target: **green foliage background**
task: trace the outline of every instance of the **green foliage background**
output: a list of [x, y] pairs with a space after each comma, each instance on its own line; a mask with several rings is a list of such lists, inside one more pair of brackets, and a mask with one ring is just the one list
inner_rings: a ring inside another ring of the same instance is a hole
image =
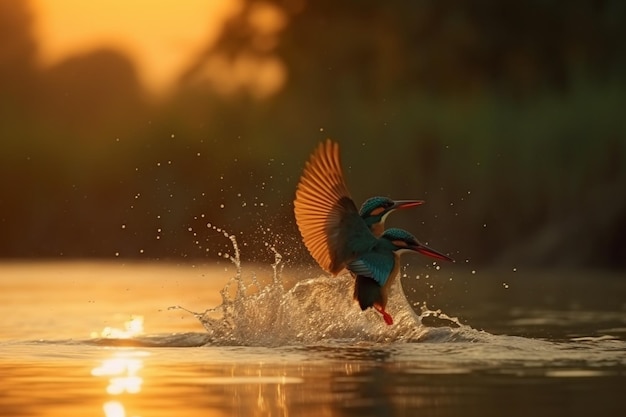
[[[265, 245], [273, 245], [293, 262], [310, 262], [298, 238], [291, 211], [294, 189], [305, 160], [318, 142], [329, 136], [340, 142], [349, 184], [357, 201], [379, 194], [397, 198], [424, 198], [426, 206], [392, 216], [390, 223], [410, 230], [423, 240], [461, 260], [482, 264], [626, 267], [626, 3], [619, 1], [410, 1], [273, 1], [289, 20], [273, 49], [259, 49], [247, 17], [256, 2], [249, 0], [239, 14], [226, 24], [220, 42], [205, 51], [181, 76], [179, 86], [166, 100], [155, 101], [142, 88], [132, 62], [118, 51], [104, 49], [73, 57], [47, 70], [36, 64], [37, 43], [27, 2], [2, 2], [0, 11], [0, 257], [111, 257], [153, 259], [182, 259], [218, 256], [227, 243], [207, 222], [239, 235], [246, 257], [262, 261], [273, 256]], [[196, 80], [194, 71], [214, 55], [235, 59], [243, 54], [278, 57], [287, 69], [288, 79], [279, 94], [260, 100], [244, 90], [226, 97]]]

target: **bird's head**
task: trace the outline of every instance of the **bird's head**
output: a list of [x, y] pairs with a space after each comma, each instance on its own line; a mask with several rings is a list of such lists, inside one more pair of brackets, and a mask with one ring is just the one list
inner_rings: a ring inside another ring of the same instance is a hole
[[380, 237], [392, 245], [394, 252], [399, 254], [408, 251], [417, 252], [430, 257], [443, 260], [454, 262], [453, 259], [421, 243], [410, 233], [402, 229], [391, 228], [384, 231], [384, 232]]
[[383, 232], [385, 219], [392, 211], [399, 209], [412, 207], [420, 205], [425, 202], [422, 200], [393, 200], [386, 197], [378, 196], [367, 199], [362, 205], [359, 211], [359, 214], [366, 223], [368, 227], [376, 236], [380, 236]]

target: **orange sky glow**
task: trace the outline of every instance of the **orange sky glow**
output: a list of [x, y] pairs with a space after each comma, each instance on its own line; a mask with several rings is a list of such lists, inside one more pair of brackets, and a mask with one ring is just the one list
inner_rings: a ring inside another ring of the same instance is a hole
[[[217, 39], [225, 19], [241, 10], [243, 2], [238, 0], [31, 0], [39, 45], [39, 58], [42, 66], [50, 66], [70, 56], [102, 47], [112, 47], [123, 52], [132, 59], [146, 88], [156, 94], [166, 92], [184, 68], [188, 66], [195, 56]], [[284, 78], [284, 69], [279, 61], [271, 60], [260, 64], [252, 71], [260, 77], [264, 77], [265, 89], [277, 89]], [[207, 71], [213, 73], [212, 78], [224, 89], [232, 88], [220, 70], [236, 75], [242, 76], [240, 67], [248, 65], [245, 56], [230, 66], [218, 61], [207, 63]], [[280, 16], [265, 9], [255, 17], [279, 30], [282, 24]]]

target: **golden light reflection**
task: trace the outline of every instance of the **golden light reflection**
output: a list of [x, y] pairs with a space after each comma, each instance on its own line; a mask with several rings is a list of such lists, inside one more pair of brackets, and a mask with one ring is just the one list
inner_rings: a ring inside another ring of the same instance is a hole
[[93, 376], [109, 376], [109, 384], [106, 390], [110, 395], [118, 395], [124, 393], [134, 394], [139, 393], [144, 379], [137, 375], [138, 371], [143, 367], [143, 359], [136, 357], [131, 357], [121, 356], [111, 358], [104, 360], [100, 366], [95, 368], [91, 372]]
[[[123, 351], [115, 352], [112, 357], [104, 359], [100, 365], [92, 369], [91, 374], [96, 377], [103, 377], [108, 378], [108, 384], [106, 389], [107, 395], [116, 396], [123, 394], [138, 394], [141, 390], [143, 383], [143, 378], [139, 374], [143, 366], [143, 358], [149, 354], [143, 351], [128, 350], [130, 351]], [[103, 403], [103, 410], [106, 417], [125, 417], [126, 413], [125, 408], [122, 402], [118, 400], [110, 400]]]
[[130, 319], [124, 322], [124, 329], [121, 329], [107, 326], [100, 332], [91, 332], [91, 337], [96, 338], [100, 337], [102, 338], [125, 339], [138, 336], [144, 333], [144, 318], [140, 315], [132, 315]]
[[[111, 356], [103, 359], [101, 363], [91, 370], [91, 376], [109, 379], [106, 388], [106, 393], [110, 396], [119, 396], [125, 394], [135, 395], [141, 391], [144, 380], [140, 373], [144, 365], [144, 359], [150, 353], [139, 350], [126, 349], [113, 351]], [[130, 338], [143, 334], [144, 330], [144, 317], [139, 315], [132, 315], [129, 320], [124, 322], [124, 328], [105, 327], [101, 332], [92, 332], [90, 336], [95, 337], [122, 339]], [[105, 417], [126, 417], [126, 409], [121, 400], [110, 400], [103, 403], [103, 410]]]
[[124, 407], [120, 402], [116, 401], [109, 401], [103, 404], [103, 410], [106, 417], [126, 417], [126, 411]]

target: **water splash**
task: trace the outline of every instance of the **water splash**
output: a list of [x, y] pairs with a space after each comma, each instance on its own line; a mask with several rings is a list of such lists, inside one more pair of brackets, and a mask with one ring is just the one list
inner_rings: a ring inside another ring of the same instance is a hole
[[467, 340], [475, 336], [464, 335], [470, 328], [459, 323], [457, 319], [448, 317], [440, 311], [431, 311], [422, 305], [421, 314], [417, 315], [404, 296], [400, 281], [396, 280], [389, 297], [388, 310], [394, 318], [394, 325], [386, 325], [379, 314], [371, 309], [362, 312], [353, 299], [353, 278], [348, 274], [336, 277], [324, 276], [300, 281], [288, 290], [283, 281], [283, 268], [282, 257], [275, 248], [270, 247], [274, 254], [273, 275], [270, 284], [262, 285], [255, 275], [247, 283], [243, 276], [239, 249], [235, 236], [222, 230], [224, 235], [231, 241], [234, 252], [234, 256], [226, 255], [235, 265], [235, 274], [221, 291], [222, 304], [201, 313], [195, 313], [178, 306], [174, 307], [185, 310], [195, 315], [207, 330], [209, 343], [215, 345], [279, 346], [323, 343], [332, 340], [344, 340], [353, 342], [439, 341], [460, 339]]

